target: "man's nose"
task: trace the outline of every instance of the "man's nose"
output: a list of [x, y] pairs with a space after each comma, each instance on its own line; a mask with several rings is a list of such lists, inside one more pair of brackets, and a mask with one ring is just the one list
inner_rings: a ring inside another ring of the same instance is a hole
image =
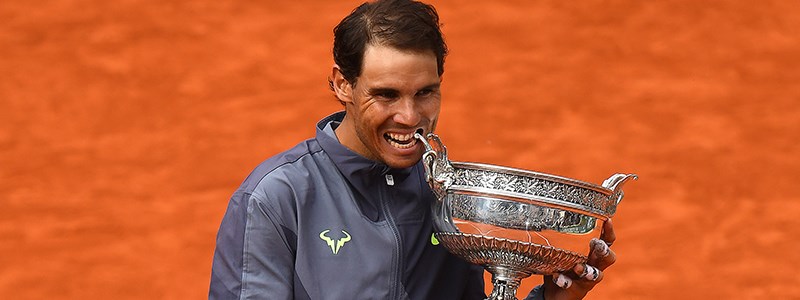
[[404, 125], [411, 127], [416, 126], [419, 124], [421, 116], [420, 108], [412, 97], [405, 97], [397, 102], [396, 110], [393, 118], [395, 122], [399, 124]]

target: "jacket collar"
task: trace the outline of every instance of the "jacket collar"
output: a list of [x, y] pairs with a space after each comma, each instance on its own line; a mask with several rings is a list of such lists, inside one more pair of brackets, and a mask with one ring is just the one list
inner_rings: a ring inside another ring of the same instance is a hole
[[323, 119], [317, 124], [316, 133], [316, 138], [323, 149], [331, 159], [340, 172], [357, 193], [356, 197], [368, 205], [362, 207], [362, 212], [372, 220], [378, 220], [380, 214], [378, 210], [380, 197], [379, 192], [375, 187], [379, 185], [387, 185], [387, 175], [391, 175], [394, 182], [400, 182], [405, 180], [416, 166], [400, 169], [391, 168], [382, 162], [374, 161], [364, 157], [341, 144], [335, 134], [335, 129], [339, 126], [345, 115], [345, 111], [340, 111]]

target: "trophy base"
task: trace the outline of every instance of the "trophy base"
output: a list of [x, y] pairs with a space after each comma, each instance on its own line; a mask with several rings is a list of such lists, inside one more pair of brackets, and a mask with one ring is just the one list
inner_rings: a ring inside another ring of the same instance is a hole
[[516, 299], [516, 292], [521, 280], [533, 274], [550, 274], [562, 272], [587, 261], [587, 257], [573, 252], [560, 249], [554, 247], [493, 237], [470, 234], [441, 232], [435, 234], [436, 238], [452, 253], [474, 264], [482, 265], [492, 274], [493, 290], [488, 299], [501, 299], [505, 300]]
[[486, 300], [516, 300], [516, 293], [522, 279], [532, 275], [529, 272], [519, 271], [502, 267], [492, 266], [484, 266], [492, 275], [493, 290]]

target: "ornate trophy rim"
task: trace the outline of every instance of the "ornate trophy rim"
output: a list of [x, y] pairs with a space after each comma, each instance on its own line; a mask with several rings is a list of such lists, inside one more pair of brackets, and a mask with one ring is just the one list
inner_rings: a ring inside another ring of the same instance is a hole
[[588, 182], [575, 179], [552, 174], [516, 168], [500, 165], [462, 161], [450, 161], [454, 168], [476, 170], [483, 170], [506, 174], [541, 179], [592, 190], [609, 196], [613, 194], [613, 190], [603, 186]]
[[561, 176], [497, 165], [471, 162], [457, 162], [448, 160], [446, 148], [436, 134], [430, 133], [425, 137], [418, 133], [414, 136], [423, 143], [426, 149], [423, 159], [428, 181], [438, 198], [443, 198], [446, 194], [457, 193], [492, 195], [508, 199], [515, 199], [546, 206], [586, 214], [606, 220], [616, 212], [616, 207], [623, 197], [622, 186], [628, 180], [637, 178], [636, 174], [614, 174], [600, 185]]
[[[609, 187], [601, 186], [578, 180], [545, 173], [524, 170], [495, 165], [478, 163], [448, 161], [452, 175], [447, 176], [451, 179], [445, 188], [447, 194], [453, 193], [483, 195], [490, 195], [495, 197], [561, 209], [588, 215], [606, 220], [614, 214], [618, 203], [621, 198], [621, 191], [613, 190]], [[636, 175], [621, 175], [627, 177]]]

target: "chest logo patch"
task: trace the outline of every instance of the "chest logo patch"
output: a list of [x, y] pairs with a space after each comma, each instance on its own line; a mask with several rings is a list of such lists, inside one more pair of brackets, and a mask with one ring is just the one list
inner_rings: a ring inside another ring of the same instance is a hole
[[327, 243], [331, 250], [334, 255], [338, 254], [339, 251], [345, 243], [351, 240], [350, 234], [343, 230], [341, 231], [345, 236], [335, 241], [327, 235], [331, 231], [328, 229], [323, 231], [319, 235], [320, 238]]

